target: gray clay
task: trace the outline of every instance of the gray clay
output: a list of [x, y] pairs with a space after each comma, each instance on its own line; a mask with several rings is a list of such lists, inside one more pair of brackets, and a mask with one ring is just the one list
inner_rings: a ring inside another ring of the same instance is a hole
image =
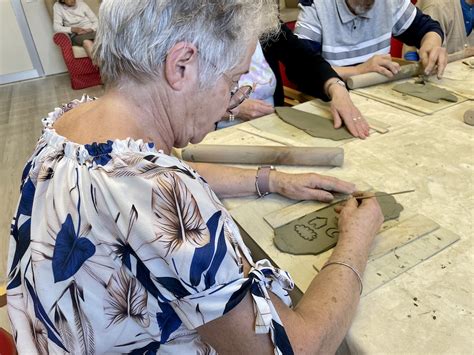
[[472, 126], [474, 126], [474, 109], [468, 109], [464, 114], [464, 122], [469, 125]]
[[[274, 230], [275, 235], [274, 242], [278, 249], [284, 252], [297, 255], [308, 254], [312, 254], [317, 255], [335, 246], [338, 240], [339, 233], [338, 226], [337, 215], [334, 208], [343, 201], [339, 201], [321, 209], [313, 212], [296, 220], [290, 222]], [[383, 192], [376, 192], [378, 202], [381, 206], [385, 221], [398, 218], [403, 208], [396, 200], [393, 196], [384, 194]]]
[[298, 128], [315, 137], [324, 138], [334, 140], [339, 140], [348, 139], [353, 137], [344, 126], [336, 130], [333, 125], [333, 121], [317, 115], [305, 112], [288, 107], [276, 107], [276, 113], [285, 122]]
[[427, 83], [411, 83], [407, 82], [393, 86], [393, 90], [408, 95], [412, 96], [417, 97], [426, 101], [435, 103], [439, 103], [441, 99], [451, 102], [457, 102], [458, 100], [457, 96], [456, 96], [449, 91]]

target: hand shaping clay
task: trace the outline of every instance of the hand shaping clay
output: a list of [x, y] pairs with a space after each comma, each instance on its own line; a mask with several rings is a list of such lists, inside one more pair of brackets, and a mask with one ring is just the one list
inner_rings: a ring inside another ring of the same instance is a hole
[[[335, 246], [338, 240], [339, 233], [338, 226], [337, 215], [334, 208], [343, 202], [339, 201], [319, 210], [274, 229], [275, 236], [274, 239], [275, 246], [281, 251], [296, 255], [311, 254], [317, 255]], [[398, 218], [403, 208], [396, 200], [393, 196], [380, 192], [376, 192], [377, 198], [382, 210], [384, 217], [384, 221]]]
[[353, 137], [344, 126], [336, 130], [333, 125], [333, 121], [317, 115], [305, 112], [288, 107], [276, 107], [276, 113], [285, 122], [298, 128], [315, 137], [337, 140], [349, 139]]
[[474, 126], [474, 109], [468, 109], [464, 114], [464, 122], [469, 125]]
[[410, 83], [409, 82], [396, 85], [392, 89], [398, 92], [405, 94], [423, 99], [423, 100], [435, 103], [439, 103], [440, 99], [452, 102], [457, 102], [458, 98], [453, 94], [449, 91], [427, 83]]

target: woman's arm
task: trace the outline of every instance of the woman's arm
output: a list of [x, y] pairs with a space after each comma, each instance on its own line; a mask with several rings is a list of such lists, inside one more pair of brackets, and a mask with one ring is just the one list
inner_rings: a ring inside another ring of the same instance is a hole
[[326, 101], [329, 100], [324, 89], [324, 85], [326, 81], [332, 78], [338, 78], [337, 74], [331, 67], [331, 66], [312, 45], [312, 41], [299, 39], [285, 24], [281, 24], [281, 29], [276, 37], [271, 37], [266, 41], [261, 44], [264, 52], [265, 57], [274, 71], [279, 71], [279, 61], [284, 64], [286, 73], [289, 79], [297, 85], [298, 89], [308, 94], [322, 99]]
[[[347, 267], [339, 264], [332, 264], [321, 270], [312, 282], [297, 306], [292, 310], [285, 305], [275, 296], [271, 297], [282, 321], [294, 352], [313, 354], [334, 354], [348, 330], [355, 313], [360, 296], [359, 281], [354, 271]], [[329, 261], [335, 261], [347, 263], [363, 274], [372, 242], [383, 221], [379, 205], [375, 199], [366, 199], [359, 206], [355, 199], [350, 199], [341, 213], [339, 220], [340, 238]], [[272, 353], [272, 345], [267, 334], [255, 334], [253, 305], [250, 295], [247, 295], [238, 306], [226, 315], [199, 328], [198, 331], [203, 338], [220, 353]], [[223, 334], [232, 334], [232, 336], [220, 336]]]
[[[302, 199], [326, 201], [330, 201], [334, 198], [330, 192], [338, 192], [348, 194], [355, 192], [355, 185], [351, 183], [340, 180], [336, 178], [312, 173], [304, 174], [289, 174], [274, 170], [271, 170], [269, 177], [269, 184], [270, 192], [274, 192], [293, 199]], [[217, 164], [201, 163], [194, 163], [186, 162], [206, 180], [216, 194], [221, 198], [253, 195], [257, 194], [255, 185], [256, 179], [256, 170], [237, 168]]]

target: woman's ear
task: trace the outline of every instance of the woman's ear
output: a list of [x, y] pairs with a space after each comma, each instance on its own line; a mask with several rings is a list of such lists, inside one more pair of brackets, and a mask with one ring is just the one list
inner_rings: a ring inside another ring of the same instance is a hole
[[164, 69], [165, 78], [169, 85], [176, 91], [180, 91], [188, 85], [196, 81], [198, 77], [198, 51], [195, 45], [187, 42], [179, 42], [170, 49], [166, 57]]

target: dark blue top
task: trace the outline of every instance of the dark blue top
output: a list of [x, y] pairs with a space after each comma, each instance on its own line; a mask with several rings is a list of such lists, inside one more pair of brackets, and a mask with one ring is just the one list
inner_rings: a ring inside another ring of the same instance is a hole
[[474, 5], [470, 5], [464, 0], [460, 0], [463, 14], [464, 22], [465, 27], [467, 36], [471, 34], [473, 28], [474, 12]]

